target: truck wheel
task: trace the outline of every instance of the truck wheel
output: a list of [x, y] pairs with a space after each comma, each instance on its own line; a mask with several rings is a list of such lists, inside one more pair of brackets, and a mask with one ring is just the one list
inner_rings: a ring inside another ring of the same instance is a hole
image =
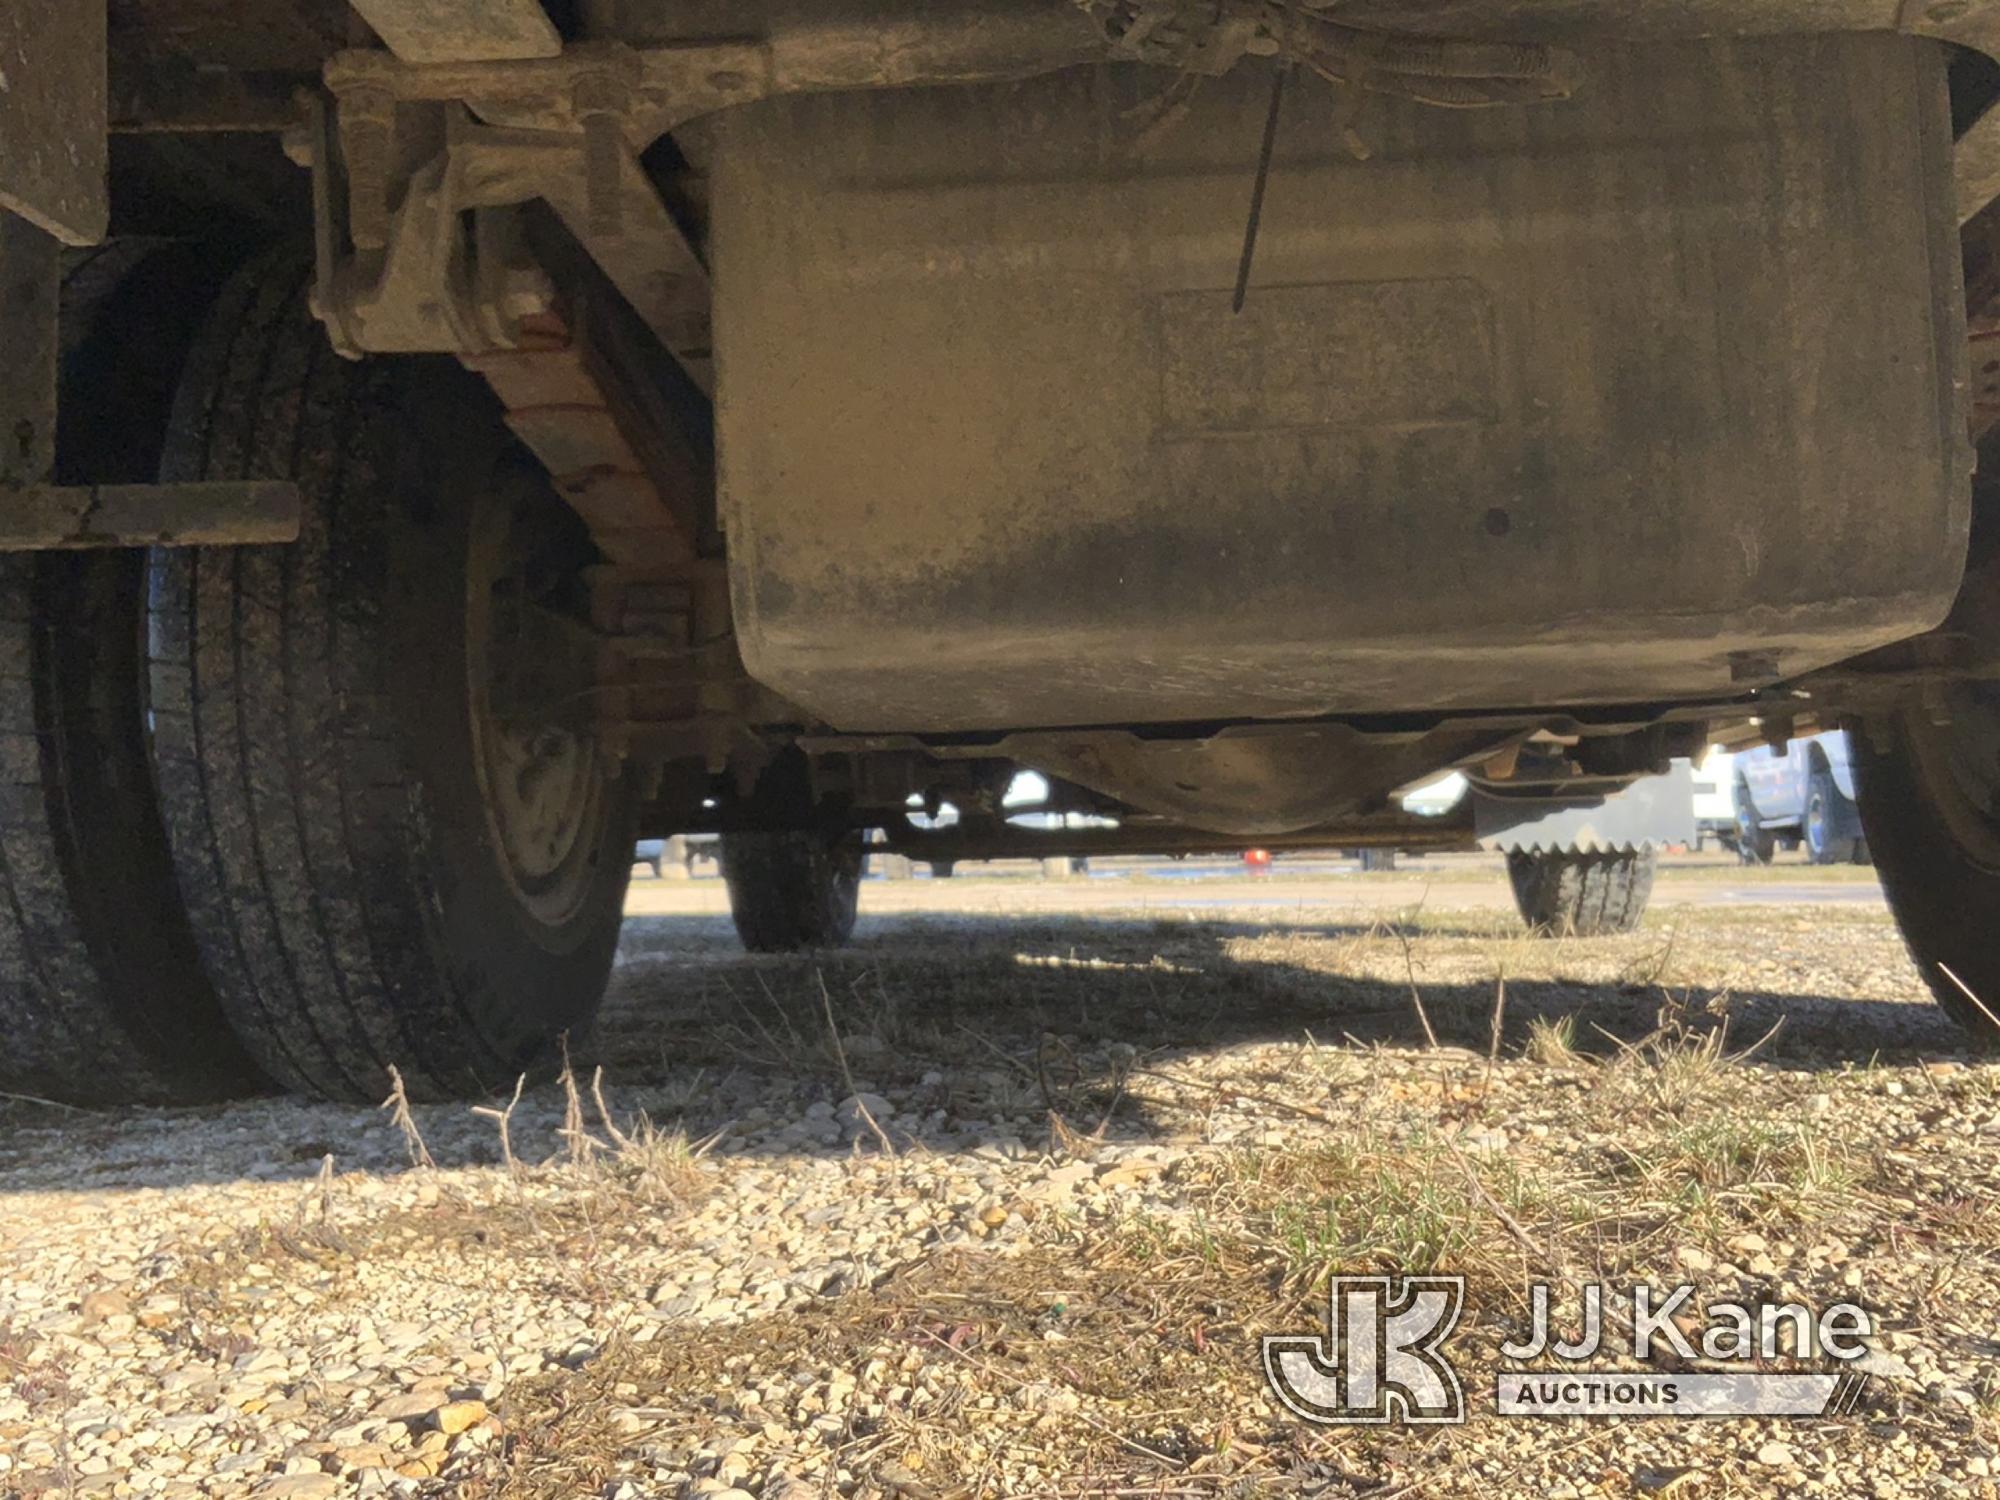
[[1601, 936], [1635, 931], [1649, 900], [1657, 864], [1657, 852], [1651, 848], [1616, 851], [1570, 850], [1514, 850], [1508, 852], [1508, 870], [1518, 910], [1531, 931], [1545, 935]]
[[2000, 684], [1965, 684], [1948, 689], [1950, 723], [1934, 725], [1926, 712], [1914, 711], [1862, 727], [1849, 736], [1856, 758], [1860, 812], [1867, 844], [1913, 960], [1940, 1004], [1984, 1050], [2000, 1050], [2000, 945], [1993, 941], [1992, 926], [2000, 914]]
[[1817, 865], [1849, 863], [1853, 858], [1856, 839], [1851, 835], [1842, 836], [1838, 830], [1853, 826], [1853, 813], [1827, 769], [1818, 767], [1809, 775], [1806, 804], [1802, 820], [1803, 841], [1810, 863]]
[[[237, 1042], [206, 982], [175, 889], [146, 760], [138, 557], [123, 551], [0, 557], [0, 1089], [80, 1103], [197, 1103], [269, 1088]], [[216, 279], [192, 247], [115, 241], [69, 264], [60, 311], [60, 407], [55, 478], [66, 483], [150, 481], [156, 471], [173, 380]]]
[[78, 1103], [198, 1103], [269, 1088], [232, 1033], [205, 978], [175, 890], [146, 762], [136, 564], [129, 556], [107, 555], [0, 558], [0, 1041], [0, 1088]]
[[720, 840], [720, 867], [728, 889], [732, 919], [743, 945], [752, 952], [784, 952], [837, 947], [850, 939], [857, 919], [859, 887], [866, 867], [865, 843], [860, 833], [827, 834], [817, 831], [725, 833]]
[[1760, 826], [1757, 812], [1745, 782], [1739, 778], [1734, 797], [1735, 814], [1737, 822], [1736, 849], [1740, 863], [1747, 865], [1770, 865], [1775, 855], [1778, 842], [1774, 833]]
[[581, 700], [535, 619], [574, 612], [593, 552], [579, 522], [510, 437], [485, 386], [442, 360], [342, 361], [306, 310], [307, 273], [289, 253], [258, 261], [228, 287], [187, 367], [163, 466], [170, 479], [295, 478], [305, 500], [301, 538], [288, 546], [155, 550], [147, 566], [153, 762], [173, 861], [205, 965], [238, 1036], [273, 1076], [294, 1089], [360, 1101], [380, 1099], [393, 1064], [415, 1097], [487, 1093], [548, 1062], [559, 1040], [591, 1020], [611, 966], [634, 843], [633, 790], [563, 710]]

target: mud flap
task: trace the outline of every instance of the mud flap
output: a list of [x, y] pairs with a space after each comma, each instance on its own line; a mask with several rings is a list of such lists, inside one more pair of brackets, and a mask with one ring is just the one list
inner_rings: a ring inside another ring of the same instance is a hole
[[1474, 786], [1471, 791], [1476, 840], [1481, 849], [1505, 851], [1542, 849], [1617, 850], [1695, 843], [1696, 827], [1693, 805], [1693, 772], [1685, 761], [1676, 761], [1669, 773], [1645, 778], [1609, 796], [1585, 800], [1499, 796]]

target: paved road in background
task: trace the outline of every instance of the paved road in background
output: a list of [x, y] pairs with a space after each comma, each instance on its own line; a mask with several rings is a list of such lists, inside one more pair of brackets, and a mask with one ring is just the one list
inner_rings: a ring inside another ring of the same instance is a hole
[[[1026, 864], [965, 868], [952, 880], [870, 878], [863, 889], [863, 913], [1048, 912], [1333, 908], [1372, 913], [1402, 911], [1420, 902], [1434, 910], [1511, 910], [1512, 898], [1500, 856], [1447, 854], [1410, 862], [1393, 874], [1363, 873], [1353, 863], [1337, 861], [1281, 861], [1269, 875], [1252, 875], [1234, 861], [1108, 861], [1071, 880], [1040, 880]], [[1814, 905], [1887, 909], [1873, 872], [1863, 868], [1822, 870], [1786, 861], [1764, 869], [1744, 869], [1700, 855], [1667, 858], [1655, 885], [1654, 908]], [[645, 914], [723, 914], [728, 908], [722, 883], [708, 866], [686, 881], [635, 877], [627, 910]]]

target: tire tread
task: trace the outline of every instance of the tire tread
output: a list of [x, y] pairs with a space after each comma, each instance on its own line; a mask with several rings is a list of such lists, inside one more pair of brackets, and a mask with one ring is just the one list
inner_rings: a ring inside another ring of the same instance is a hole
[[720, 841], [720, 865], [729, 894], [732, 920], [747, 950], [762, 953], [791, 952], [838, 947], [849, 941], [857, 920], [858, 888], [866, 857], [858, 835], [832, 841], [817, 831], [724, 833]]
[[1532, 931], [1552, 935], [1596, 936], [1636, 931], [1649, 900], [1657, 867], [1657, 852], [1650, 848], [1621, 850], [1585, 850], [1568, 848], [1508, 851], [1508, 870], [1519, 913]]
[[[0, 1037], [0, 1089], [82, 1103], [198, 1103], [269, 1087], [231, 1032], [207, 984], [174, 886], [153, 786], [145, 773], [135, 559], [124, 553], [0, 556]], [[66, 260], [59, 345], [63, 385], [56, 471], [63, 483], [145, 480], [155, 471], [169, 385], [209, 285], [187, 248], [156, 240], [114, 241]]]
[[493, 981], [446, 916], [454, 882], [422, 765], [424, 731], [409, 712], [408, 618], [398, 612], [400, 538], [411, 536], [401, 466], [425, 441], [451, 442], [424, 429], [417, 396], [444, 388], [484, 401], [469, 376], [434, 362], [337, 359], [308, 311], [301, 258], [285, 248], [248, 269], [214, 324], [183, 388], [166, 454], [171, 478], [293, 478], [305, 499], [299, 540], [282, 546], [155, 550], [149, 564], [156, 769], [178, 871], [221, 1003], [246, 1043], [284, 1085], [299, 1091], [369, 1102], [382, 1096], [393, 1064], [413, 1097], [451, 1097], [505, 1086], [551, 1054], [555, 1031], [536, 1007], [586, 1022], [604, 983], [623, 885], [591, 907], [589, 953], [561, 950], [559, 994], [539, 998], [525, 976]]

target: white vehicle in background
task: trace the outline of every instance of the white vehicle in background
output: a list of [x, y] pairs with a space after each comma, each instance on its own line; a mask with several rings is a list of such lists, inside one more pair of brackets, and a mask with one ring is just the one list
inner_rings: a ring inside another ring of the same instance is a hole
[[1712, 842], [1733, 850], [1738, 847], [1738, 821], [1734, 794], [1735, 758], [1731, 751], [1711, 746], [1693, 768], [1693, 798], [1696, 827], [1696, 849], [1700, 850]]

